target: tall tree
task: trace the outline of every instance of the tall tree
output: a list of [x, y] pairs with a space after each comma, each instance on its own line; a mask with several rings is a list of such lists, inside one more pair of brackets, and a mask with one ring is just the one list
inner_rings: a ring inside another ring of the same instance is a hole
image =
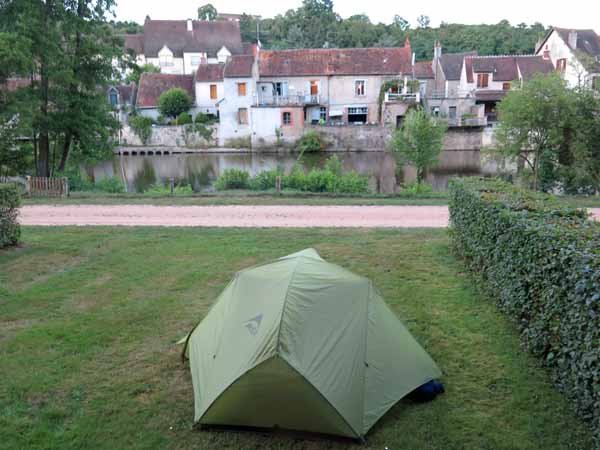
[[32, 84], [28, 87], [30, 102], [23, 103], [18, 116], [24, 118], [29, 115], [37, 162], [37, 173], [48, 177], [56, 168], [62, 171], [74, 147], [83, 154], [102, 148], [106, 151], [111, 136], [118, 124], [111, 114], [105, 94], [107, 85], [115, 75], [113, 62], [120, 59], [122, 52], [121, 42], [114, 35], [105, 18], [114, 6], [114, 0], [8, 0], [1, 4], [0, 15], [9, 19], [1, 24], [3, 29], [13, 32], [29, 44], [27, 50], [32, 66], [29, 76]]
[[549, 76], [540, 75], [525, 83], [521, 89], [510, 91], [500, 103], [498, 109], [501, 121], [496, 131], [499, 152], [508, 157], [512, 157], [524, 163], [531, 172], [533, 181], [531, 186], [535, 189], [546, 189], [551, 187], [555, 178], [556, 169], [561, 165], [568, 165], [570, 161], [568, 154], [573, 138], [574, 104], [574, 95], [557, 73]]
[[402, 161], [415, 166], [417, 177], [417, 182], [419, 185], [423, 182], [427, 170], [434, 166], [438, 163], [439, 156], [443, 148], [443, 139], [447, 129], [446, 125], [431, 116], [421, 108], [417, 108], [410, 111], [404, 120], [401, 127], [394, 132], [391, 143], [391, 146], [394, 151], [398, 152]]

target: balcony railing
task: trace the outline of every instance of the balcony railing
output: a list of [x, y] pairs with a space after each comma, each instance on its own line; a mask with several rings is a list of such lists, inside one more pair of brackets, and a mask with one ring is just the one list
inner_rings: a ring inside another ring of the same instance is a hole
[[260, 95], [255, 95], [254, 102], [256, 106], [293, 106], [316, 105], [320, 104], [320, 94], [291, 94], [286, 96], [274, 95]]
[[385, 97], [385, 103], [395, 102], [416, 103], [420, 103], [420, 93], [398, 93], [386, 92]]
[[469, 118], [462, 117], [458, 118], [448, 118], [444, 119], [450, 127], [484, 127], [488, 125], [488, 121], [487, 117], [471, 117]]

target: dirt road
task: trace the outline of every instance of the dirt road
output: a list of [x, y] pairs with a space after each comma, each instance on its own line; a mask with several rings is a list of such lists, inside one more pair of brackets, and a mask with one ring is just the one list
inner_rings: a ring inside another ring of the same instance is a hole
[[[448, 210], [446, 206], [259, 206], [238, 205], [228, 206], [162, 206], [140, 205], [114, 205], [110, 206], [90, 205], [56, 206], [32, 205], [21, 208], [20, 220], [23, 225], [42, 226], [60, 226], [65, 225], [88, 226], [172, 226], [195, 227], [373, 227], [396, 228], [423, 227], [441, 228], [448, 226]], [[597, 219], [600, 219], [600, 209], [591, 210]]]

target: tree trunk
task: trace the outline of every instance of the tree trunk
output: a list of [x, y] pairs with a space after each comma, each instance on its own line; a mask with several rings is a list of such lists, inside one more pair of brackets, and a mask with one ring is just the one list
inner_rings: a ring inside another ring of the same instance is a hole
[[68, 132], [67, 133], [64, 140], [63, 149], [60, 162], [58, 168], [58, 172], [63, 172], [65, 169], [69, 154], [70, 154], [70, 150], [72, 141], [72, 133]]
[[[50, 144], [48, 124], [49, 84], [48, 63], [47, 56], [42, 50], [40, 61], [40, 98], [41, 96], [40, 113], [41, 116], [40, 125], [38, 159], [38, 172], [40, 176], [48, 177], [50, 174], [50, 166], [49, 162], [50, 154]], [[53, 5], [53, 1], [47, 0], [46, 5], [44, 19], [44, 30], [47, 35], [48, 25]]]

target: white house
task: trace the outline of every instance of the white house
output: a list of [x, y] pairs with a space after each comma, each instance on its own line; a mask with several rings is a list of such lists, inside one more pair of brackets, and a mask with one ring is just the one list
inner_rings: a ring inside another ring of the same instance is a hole
[[561, 72], [570, 87], [583, 86], [600, 89], [600, 36], [593, 30], [581, 30], [560, 28], [554, 27], [536, 47], [536, 54], [552, 60], [557, 71]]
[[196, 104], [198, 111], [205, 114], [218, 115], [219, 110], [218, 105], [220, 101], [224, 99], [224, 88], [223, 77], [225, 64], [201, 64], [196, 71], [195, 84], [195, 92]]
[[223, 80], [224, 98], [219, 104], [220, 125], [219, 130], [219, 139], [220, 145], [225, 146], [231, 145], [232, 140], [241, 139], [251, 139], [252, 133], [252, 117], [251, 110], [256, 92], [257, 66], [254, 55], [235, 55], [225, 64], [223, 72]]
[[163, 74], [193, 75], [201, 64], [223, 64], [231, 56], [250, 52], [250, 45], [242, 43], [239, 22], [226, 20], [210, 21], [189, 20], [145, 20], [143, 34], [125, 35], [125, 47], [127, 51], [135, 54], [137, 64], [152, 64], [160, 68]]

